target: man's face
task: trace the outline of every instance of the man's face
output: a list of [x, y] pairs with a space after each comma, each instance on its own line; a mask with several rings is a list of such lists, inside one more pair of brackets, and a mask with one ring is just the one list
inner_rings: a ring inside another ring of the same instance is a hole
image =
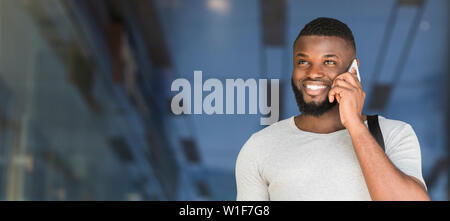
[[334, 79], [340, 74], [346, 72], [352, 60], [355, 56], [354, 50], [348, 42], [342, 38], [331, 36], [316, 36], [301, 36], [294, 46], [294, 64], [292, 80], [292, 85], [300, 111], [304, 114], [317, 116], [321, 115], [336, 105], [336, 98], [333, 103], [329, 103], [328, 98], [328, 93], [332, 84]]

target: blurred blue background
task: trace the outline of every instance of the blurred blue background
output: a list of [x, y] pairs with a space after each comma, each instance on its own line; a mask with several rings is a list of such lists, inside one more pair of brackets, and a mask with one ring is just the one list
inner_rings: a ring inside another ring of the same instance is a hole
[[239, 150], [251, 134], [263, 128], [259, 123], [262, 115], [173, 115], [170, 110], [170, 102], [175, 93], [170, 90], [171, 82], [180, 77], [193, 82], [193, 70], [203, 70], [203, 79], [216, 78], [224, 82], [228, 78], [265, 78], [280, 79], [280, 120], [299, 114], [290, 85], [292, 66], [292, 44], [303, 25], [317, 17], [334, 17], [346, 23], [354, 32], [363, 86], [367, 93], [365, 113], [377, 113], [389, 118], [405, 121], [413, 126], [421, 144], [423, 173], [432, 200], [449, 200], [449, 194], [449, 86], [449, 2], [445, 0], [343, 0], [339, 1], [327, 0], [302, 1], [298, 0], [61, 0], [0, 0], [0, 161], [0, 200], [234, 200], [236, 195], [234, 168]]

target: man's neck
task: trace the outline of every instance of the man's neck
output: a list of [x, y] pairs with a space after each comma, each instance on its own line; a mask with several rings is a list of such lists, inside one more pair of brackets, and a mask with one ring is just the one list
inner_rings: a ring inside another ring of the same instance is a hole
[[[339, 105], [337, 105], [325, 113], [319, 116], [305, 115], [304, 114], [296, 116], [294, 119], [294, 121], [297, 127], [301, 130], [316, 133], [330, 133], [344, 129], [345, 129], [341, 122], [339, 112]], [[363, 119], [365, 120], [367, 116], [363, 115]]]

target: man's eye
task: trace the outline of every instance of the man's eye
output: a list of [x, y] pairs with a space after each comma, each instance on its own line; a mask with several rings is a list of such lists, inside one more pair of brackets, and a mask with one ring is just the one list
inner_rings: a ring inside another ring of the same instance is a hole
[[300, 60], [299, 59], [298, 64], [307, 64], [308, 62], [304, 60]]
[[332, 65], [336, 64], [336, 62], [331, 60], [327, 60], [326, 59], [325, 64], [329, 65], [332, 64]]

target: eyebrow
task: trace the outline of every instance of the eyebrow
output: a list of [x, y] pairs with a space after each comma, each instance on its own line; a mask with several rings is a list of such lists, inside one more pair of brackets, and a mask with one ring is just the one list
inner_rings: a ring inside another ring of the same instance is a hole
[[301, 53], [297, 53], [296, 56], [297, 57], [309, 57], [305, 54]]
[[[339, 58], [339, 56], [334, 54], [327, 54], [322, 57], [326, 58]], [[303, 53], [298, 53], [297, 52], [296, 57], [309, 57], [309, 56]]]
[[338, 58], [340, 57], [334, 54], [327, 54], [322, 57], [327, 58]]

